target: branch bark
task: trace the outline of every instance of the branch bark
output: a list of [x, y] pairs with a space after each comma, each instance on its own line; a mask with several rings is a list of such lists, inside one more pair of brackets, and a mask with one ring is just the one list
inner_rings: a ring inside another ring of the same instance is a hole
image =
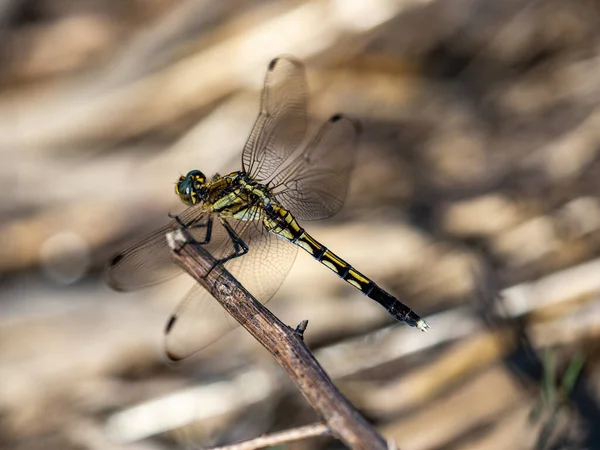
[[181, 229], [166, 235], [173, 260], [214, 296], [217, 301], [253, 336], [272, 354], [275, 359], [286, 371], [306, 399], [328, 426], [332, 435], [354, 450], [385, 450], [389, 447], [386, 442], [377, 432], [356, 410], [338, 390], [304, 343], [300, 333], [284, 324], [259, 302], [221, 265], [201, 246], [195, 244], [191, 236], [185, 230]]

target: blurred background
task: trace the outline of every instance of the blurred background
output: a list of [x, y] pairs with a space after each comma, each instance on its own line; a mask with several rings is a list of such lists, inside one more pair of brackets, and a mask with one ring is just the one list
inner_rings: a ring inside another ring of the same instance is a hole
[[[0, 448], [14, 449], [176, 449], [228, 443], [319, 420], [263, 348], [239, 329], [181, 365], [167, 364], [162, 339], [164, 323], [192, 281], [184, 278], [132, 294], [113, 293], [103, 282], [103, 265], [122, 245], [167, 222], [167, 214], [183, 210], [173, 192], [173, 182], [192, 168], [211, 173], [239, 169], [241, 152], [258, 110], [259, 94], [267, 63], [278, 54], [293, 54], [305, 62], [311, 92], [310, 115], [318, 123], [338, 111], [360, 119], [364, 129], [345, 207], [334, 219], [303, 224], [311, 234], [424, 316], [432, 327], [428, 335], [394, 322], [383, 310], [302, 252], [269, 307], [289, 326], [308, 318], [306, 340], [341, 390], [380, 431], [403, 449], [600, 449], [600, 108], [600, 3], [593, 0], [395, 0], [347, 1], [3, 0], [0, 7]], [[333, 439], [319, 438], [280, 447], [288, 449], [336, 449], [344, 447]]]

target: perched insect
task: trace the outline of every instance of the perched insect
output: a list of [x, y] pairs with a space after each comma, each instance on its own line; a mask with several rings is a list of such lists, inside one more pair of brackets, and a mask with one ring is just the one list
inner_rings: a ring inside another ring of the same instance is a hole
[[[395, 318], [426, 332], [428, 324], [409, 308], [309, 235], [296, 221], [322, 219], [337, 214], [343, 203], [353, 162], [353, 153], [360, 130], [356, 122], [341, 114], [333, 115], [303, 148], [307, 125], [307, 88], [303, 64], [289, 56], [272, 60], [268, 67], [261, 98], [260, 112], [242, 153], [242, 170], [222, 176], [218, 174], [209, 179], [199, 170], [193, 170], [178, 179], [175, 192], [189, 208], [169, 224], [111, 259], [107, 271], [108, 283], [117, 290], [131, 290], [160, 282], [183, 272], [170, 258], [164, 233], [184, 227], [250, 292], [262, 302], [269, 301], [290, 269], [299, 246], [347, 282], [384, 307]], [[193, 354], [225, 332], [219, 327], [203, 330], [211, 336], [200, 344], [198, 340], [197, 318], [202, 315], [209, 293], [196, 284], [173, 314], [166, 327], [166, 344], [169, 357], [178, 360]]]

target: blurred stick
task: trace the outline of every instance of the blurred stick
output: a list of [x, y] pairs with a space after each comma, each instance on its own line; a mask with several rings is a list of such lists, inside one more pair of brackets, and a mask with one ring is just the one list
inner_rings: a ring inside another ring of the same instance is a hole
[[295, 441], [312, 437], [330, 435], [330, 428], [322, 422], [313, 424], [263, 436], [240, 443], [226, 446], [214, 447], [208, 450], [252, 450], [283, 444], [287, 442]]
[[194, 245], [194, 241], [185, 230], [181, 229], [167, 235], [167, 240], [171, 250], [172, 259], [213, 295], [229, 314], [233, 317], [272, 354], [276, 361], [282, 366], [310, 404], [324, 420], [333, 435], [353, 450], [384, 450], [388, 448], [387, 443], [367, 421], [361, 416], [335, 386], [304, 343], [301, 332], [293, 329], [284, 324], [259, 302], [221, 265], [206, 251], [199, 245]]

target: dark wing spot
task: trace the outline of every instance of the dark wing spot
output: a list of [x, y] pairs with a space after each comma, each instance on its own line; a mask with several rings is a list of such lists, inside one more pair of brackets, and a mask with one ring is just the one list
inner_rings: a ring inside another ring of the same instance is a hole
[[110, 261], [109, 264], [111, 267], [116, 265], [124, 258], [124, 254], [122, 253], [115, 255]]
[[333, 123], [337, 122], [343, 118], [344, 118], [350, 121], [354, 127], [357, 134], [361, 134], [363, 130], [360, 121], [353, 119], [352, 119], [348, 117], [343, 114], [338, 113], [330, 117], [329, 122]]
[[174, 363], [176, 363], [182, 360], [183, 359], [176, 356], [176, 355], [168, 351], [166, 351], [166, 355], [169, 360]]
[[173, 327], [177, 319], [177, 317], [176, 315], [172, 315], [169, 319], [166, 325], [165, 330], [165, 334], [169, 334]]

